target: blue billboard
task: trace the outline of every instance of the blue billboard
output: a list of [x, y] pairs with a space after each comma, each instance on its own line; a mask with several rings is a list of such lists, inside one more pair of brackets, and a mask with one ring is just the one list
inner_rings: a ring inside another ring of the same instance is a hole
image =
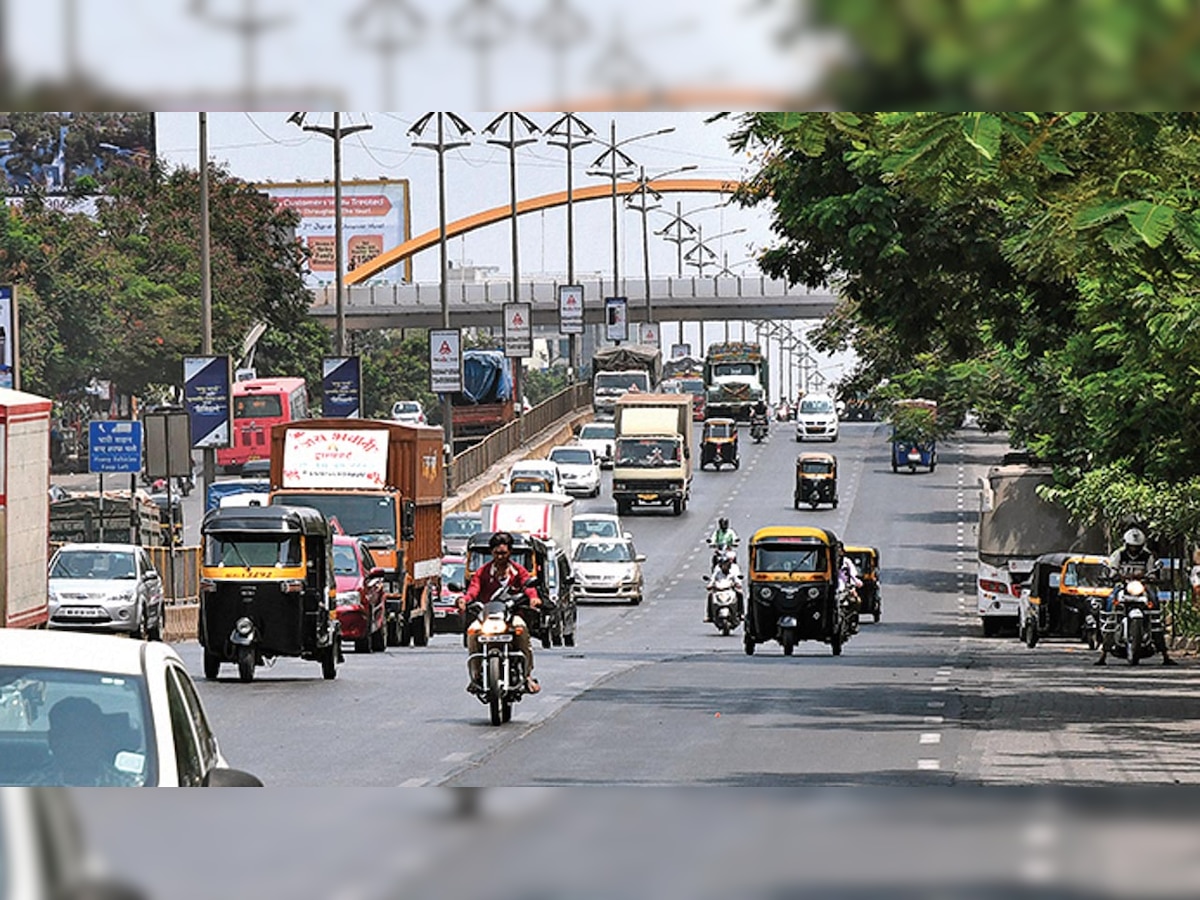
[[184, 359], [184, 391], [185, 405], [189, 415], [193, 448], [212, 449], [231, 446], [231, 358], [226, 356], [190, 357]]
[[139, 473], [142, 467], [142, 425], [141, 421], [116, 420], [94, 420], [89, 423], [88, 468], [89, 473]]
[[351, 357], [327, 357], [323, 359], [323, 376], [322, 415], [331, 418], [360, 418], [362, 389], [361, 362], [359, 356]]

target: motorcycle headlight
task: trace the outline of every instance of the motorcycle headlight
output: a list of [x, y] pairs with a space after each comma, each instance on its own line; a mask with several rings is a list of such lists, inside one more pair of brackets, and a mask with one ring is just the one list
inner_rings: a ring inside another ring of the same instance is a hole
[[503, 633], [506, 629], [506, 624], [502, 618], [489, 618], [485, 619], [482, 625], [481, 630], [483, 634], [493, 635]]
[[249, 618], [240, 618], [235, 625], [235, 629], [240, 636], [249, 636], [254, 630], [254, 624]]

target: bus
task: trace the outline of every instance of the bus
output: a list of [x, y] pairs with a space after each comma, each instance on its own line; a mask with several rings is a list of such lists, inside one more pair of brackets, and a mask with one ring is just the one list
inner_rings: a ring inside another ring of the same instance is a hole
[[233, 423], [231, 447], [217, 449], [217, 462], [226, 473], [239, 474], [246, 463], [255, 460], [270, 460], [271, 430], [273, 425], [309, 417], [306, 384], [303, 378], [254, 378], [236, 382], [232, 385]]

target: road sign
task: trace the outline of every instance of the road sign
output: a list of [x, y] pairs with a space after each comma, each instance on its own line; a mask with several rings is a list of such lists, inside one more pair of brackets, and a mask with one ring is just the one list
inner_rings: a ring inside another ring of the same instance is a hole
[[608, 340], [619, 342], [628, 340], [627, 297], [606, 297], [605, 302], [605, 312], [606, 336]]
[[138, 421], [120, 420], [97, 420], [89, 422], [89, 450], [88, 454], [89, 472], [106, 474], [115, 473], [139, 473], [142, 467], [142, 423]]
[[462, 373], [463, 365], [461, 347], [461, 331], [457, 329], [436, 330], [429, 331], [429, 339], [431, 392], [441, 394], [457, 393], [462, 391]]
[[559, 293], [559, 331], [563, 334], [582, 334], [584, 330], [584, 291], [582, 285], [560, 285], [558, 289]]
[[229, 356], [211, 356], [207, 357], [185, 357], [184, 362], [184, 383], [185, 405], [191, 419], [190, 432], [197, 448], [222, 448], [231, 446], [231, 361]]
[[504, 308], [504, 334], [505, 356], [511, 358], [525, 358], [532, 355], [532, 309], [530, 303], [505, 303]]
[[349, 357], [323, 357], [323, 390], [322, 415], [331, 418], [361, 418], [361, 402], [362, 388], [361, 359], [357, 356]]

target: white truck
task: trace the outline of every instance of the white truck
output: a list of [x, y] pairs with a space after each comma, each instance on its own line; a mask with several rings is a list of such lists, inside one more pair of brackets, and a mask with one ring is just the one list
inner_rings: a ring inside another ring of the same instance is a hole
[[662, 355], [658, 348], [650, 345], [627, 344], [602, 348], [594, 352], [592, 366], [593, 410], [597, 420], [613, 419], [616, 400], [628, 391], [633, 390], [648, 393], [658, 389], [662, 372]]
[[50, 470], [50, 429], [51, 399], [0, 387], [0, 625], [7, 627], [36, 627], [45, 625], [48, 619], [49, 482]]
[[1071, 521], [1064, 507], [1044, 501], [1036, 492], [1038, 485], [1053, 484], [1053, 468], [1046, 466], [1012, 462], [990, 467], [985, 477], [980, 479], [980, 513], [978, 531], [977, 609], [985, 636], [994, 636], [1002, 625], [1016, 625], [1022, 583], [1028, 579], [1039, 555], [1057, 552], [1104, 553], [1104, 538], [1099, 528], [1082, 528]]
[[564, 494], [538, 493], [503, 493], [482, 499], [480, 514], [483, 532], [506, 531], [551, 540], [569, 552], [571, 547], [575, 499]]
[[670, 506], [674, 515], [681, 515], [690, 499], [694, 458], [692, 416], [692, 399], [689, 395], [627, 393], [618, 400], [614, 409], [615, 440], [613, 475], [613, 494], [618, 514], [625, 514], [635, 506]]

